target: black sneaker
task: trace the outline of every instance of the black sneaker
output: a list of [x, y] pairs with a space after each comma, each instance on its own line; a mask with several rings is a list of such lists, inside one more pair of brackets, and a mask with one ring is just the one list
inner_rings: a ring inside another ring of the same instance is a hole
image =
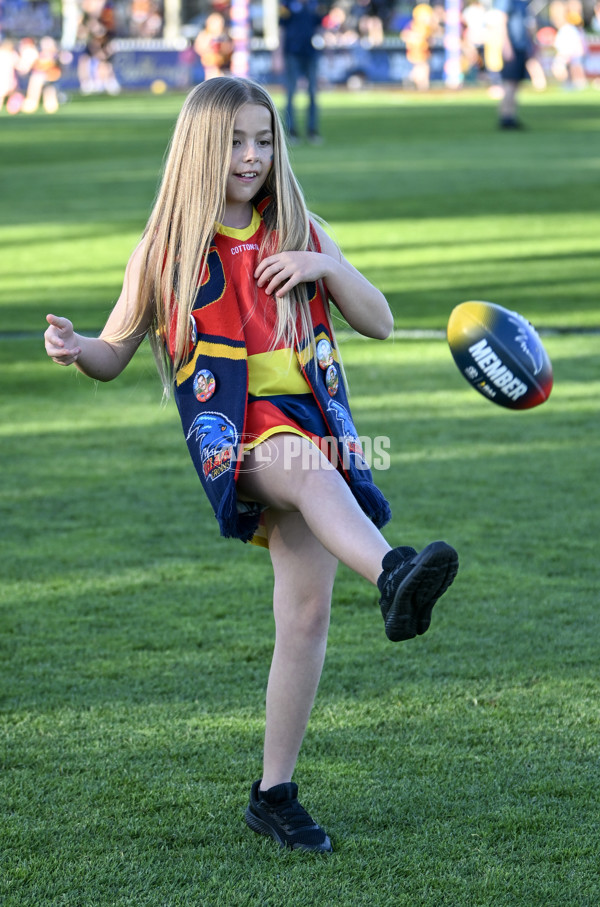
[[281, 847], [324, 853], [332, 851], [331, 841], [324, 831], [297, 801], [298, 786], [292, 782], [279, 784], [265, 792], [259, 790], [260, 781], [255, 781], [251, 788], [250, 801], [245, 813], [245, 821], [251, 829], [260, 834], [273, 837]]
[[381, 593], [380, 604], [388, 638], [393, 641], [406, 640], [425, 633], [430, 624], [432, 609], [438, 599], [450, 586], [458, 572], [458, 555], [452, 547], [440, 540], [430, 544], [418, 554], [414, 548], [402, 547], [393, 549], [385, 555], [382, 564], [383, 570], [377, 584]]

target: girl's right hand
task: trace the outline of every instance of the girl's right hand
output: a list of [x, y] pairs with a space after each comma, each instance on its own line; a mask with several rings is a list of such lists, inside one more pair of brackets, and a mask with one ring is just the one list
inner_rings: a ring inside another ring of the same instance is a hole
[[76, 362], [81, 352], [81, 348], [77, 345], [72, 323], [68, 319], [48, 314], [46, 319], [49, 325], [44, 334], [46, 351], [49, 357], [57, 364], [67, 366]]

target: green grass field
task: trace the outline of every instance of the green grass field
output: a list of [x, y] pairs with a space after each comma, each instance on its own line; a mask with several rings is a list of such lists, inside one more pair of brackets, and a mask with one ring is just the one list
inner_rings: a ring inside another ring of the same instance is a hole
[[[267, 553], [216, 536], [216, 524], [191, 469], [174, 406], [160, 407], [160, 386], [146, 346], [117, 383], [98, 385], [46, 359], [41, 339], [46, 311], [70, 316], [80, 330], [97, 331], [118, 294], [123, 269], [149, 211], [180, 96], [75, 99], [55, 117], [0, 118], [0, 262], [1, 550], [0, 902], [7, 907], [190, 907], [333, 907], [439, 907], [598, 907], [600, 821], [598, 588], [600, 325], [598, 294], [600, 127], [597, 92], [524, 94], [522, 135], [496, 132], [494, 103], [480, 93], [420, 96], [382, 92], [322, 95], [324, 146], [294, 148], [294, 165], [312, 208], [329, 222], [348, 257], [385, 291], [394, 309], [398, 336], [385, 344], [344, 336], [354, 415], [361, 434], [391, 436], [392, 469], [375, 474], [396, 515], [386, 534], [393, 545], [446, 538], [460, 550], [462, 569], [424, 637], [394, 646], [385, 639], [375, 591], [345, 567], [338, 573], [325, 673], [297, 771], [303, 802], [332, 836], [336, 852], [329, 858], [286, 852], [249, 832], [242, 819], [250, 784], [260, 773], [264, 692], [272, 644], [271, 577]], [[548, 404], [517, 414], [495, 407], [467, 387], [440, 337], [453, 305], [476, 297], [518, 309], [541, 328], [554, 365], [555, 387]]]

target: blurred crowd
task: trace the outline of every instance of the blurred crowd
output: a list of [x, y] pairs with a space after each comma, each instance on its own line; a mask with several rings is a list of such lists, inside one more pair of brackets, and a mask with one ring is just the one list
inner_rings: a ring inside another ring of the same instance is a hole
[[[117, 93], [121, 90], [113, 65], [115, 37], [160, 38], [164, 30], [162, 0], [72, 0], [76, 13], [73, 40], [64, 45], [44, 1], [33, 3], [22, 0], [0, 0], [0, 110], [30, 113], [41, 107], [49, 114], [57, 110], [61, 99], [60, 88], [61, 69], [77, 47], [77, 71], [81, 93]], [[446, 10], [443, 2], [409, 4], [408, 0], [336, 0], [319, 7], [318, 49], [325, 51], [356, 46], [375, 48], [394, 41], [403, 46], [410, 66], [409, 84], [422, 91], [429, 88], [432, 53], [444, 47]], [[545, 6], [530, 4], [531, 13], [528, 28], [532, 43], [526, 67], [534, 87], [543, 90], [549, 77], [575, 89], [587, 85], [584, 64], [589, 38], [600, 34], [600, 0], [550, 0]], [[502, 58], [494, 0], [465, 0], [461, 16], [461, 66], [464, 81], [487, 84], [492, 92], [499, 89]], [[233, 53], [228, 0], [215, 0], [193, 19], [185, 31], [207, 77], [229, 72]], [[11, 37], [23, 33], [22, 13], [24, 5], [36, 18], [34, 30], [37, 37]], [[262, 25], [262, 6], [253, 6], [253, 34], [260, 36]]]
[[[392, 0], [336, 0], [323, 11], [318, 40], [321, 49], [350, 48], [358, 44], [367, 47], [378, 47], [391, 40], [399, 40], [411, 65], [410, 82], [418, 89], [427, 89], [430, 84], [430, 64], [433, 51], [445, 47], [446, 9], [444, 2], [397, 3]], [[551, 0], [530, 13], [528, 28], [530, 39], [528, 71], [534, 87], [541, 90], [545, 87], [548, 75], [575, 88], [586, 84], [583, 62], [590, 37], [596, 34], [600, 41], [600, 0], [585, 6], [583, 0]], [[492, 0], [464, 0], [461, 16], [461, 67], [465, 81], [488, 83], [492, 89], [499, 84], [502, 61], [497, 12]], [[226, 5], [217, 0], [214, 7], [208, 14], [194, 41], [194, 48], [211, 75], [228, 72], [231, 59], [232, 46]]]
[[5, 105], [9, 114], [36, 112], [41, 103], [46, 113], [55, 113], [59, 106], [59, 97], [57, 87], [61, 73], [59, 47], [52, 36], [43, 36], [38, 43], [31, 38], [26, 37], [16, 42], [8, 38], [1, 41], [0, 46], [0, 111]]
[[[73, 60], [73, 51], [62, 48], [54, 36], [47, 34], [37, 39], [30, 37], [23, 37], [18, 40], [5, 36], [0, 40], [0, 111], [4, 106], [10, 114], [35, 112], [41, 106], [46, 113], [52, 114], [58, 110], [61, 99], [60, 82], [63, 66]], [[114, 52], [115, 24], [114, 9], [111, 3], [104, 0], [82, 0], [78, 8], [76, 44], [79, 48], [77, 59], [77, 71], [82, 95], [97, 92], [119, 94], [120, 87], [113, 68], [112, 57]]]

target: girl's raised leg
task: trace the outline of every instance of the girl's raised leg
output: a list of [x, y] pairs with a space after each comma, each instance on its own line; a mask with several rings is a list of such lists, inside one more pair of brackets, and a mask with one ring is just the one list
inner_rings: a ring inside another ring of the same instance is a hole
[[380, 532], [362, 510], [343, 477], [330, 463], [320, 450], [308, 440], [284, 433], [269, 438], [269, 445], [260, 445], [250, 452], [238, 479], [239, 490], [249, 499], [263, 502], [278, 511], [298, 511], [317, 541], [333, 556], [376, 585], [381, 593], [380, 605], [388, 638], [393, 641], [406, 640], [426, 632], [430, 624], [433, 606], [454, 580], [458, 569], [458, 558], [455, 550], [444, 542], [433, 542], [420, 552], [408, 546], [392, 549]]
[[306, 524], [318, 541], [336, 558], [376, 585], [381, 570], [381, 563], [390, 546], [379, 531], [361, 509], [345, 480], [317, 447], [308, 440], [284, 433], [269, 438], [268, 447], [262, 445], [246, 454], [237, 485], [245, 497], [262, 502], [279, 511], [300, 511]]

